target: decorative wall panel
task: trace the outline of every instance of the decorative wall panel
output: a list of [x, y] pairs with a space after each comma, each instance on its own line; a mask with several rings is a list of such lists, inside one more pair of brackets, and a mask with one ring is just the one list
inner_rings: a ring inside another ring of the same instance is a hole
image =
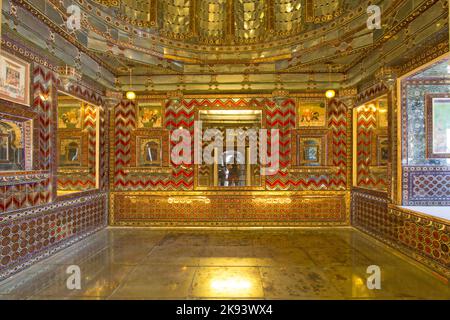
[[[9, 39], [6, 46], [25, 59], [32, 62], [32, 105], [19, 107], [0, 100], [0, 113], [19, 116], [33, 120], [32, 161], [30, 169], [23, 172], [9, 172], [0, 176], [0, 280], [7, 277], [73, 243], [93, 232], [106, 226], [107, 218], [108, 199], [106, 194], [96, 191], [80, 194], [71, 195], [63, 199], [56, 199], [57, 178], [56, 173], [56, 128], [57, 102], [56, 95], [59, 83], [56, 68], [44, 58], [34, 53], [20, 43]], [[102, 105], [102, 95], [93, 90], [76, 85], [69, 88], [69, 93], [96, 104]], [[100, 187], [105, 191], [108, 185], [107, 144], [106, 137], [100, 140], [101, 151], [100, 166]], [[100, 109], [100, 133], [106, 136], [105, 111]], [[87, 126], [92, 124], [92, 113], [88, 111]]]
[[[197, 206], [195, 210], [167, 204], [169, 193], [161, 193], [152, 197], [138, 191], [176, 191], [179, 197], [196, 190], [194, 165], [185, 164], [177, 165], [171, 162], [169, 166], [163, 170], [156, 169], [149, 171], [136, 167], [135, 144], [134, 140], [141, 129], [137, 128], [136, 102], [124, 101], [115, 108], [114, 123], [111, 128], [114, 149], [111, 160], [114, 165], [112, 180], [114, 184], [113, 196], [116, 200], [111, 205], [110, 219], [113, 224], [157, 225], [172, 220], [183, 225], [199, 223], [203, 220], [210, 225], [218, 224], [227, 225], [239, 224], [239, 219], [224, 208], [237, 204], [246, 208], [240, 214], [243, 224], [258, 221], [250, 213], [254, 209], [261, 214], [261, 222], [268, 224], [275, 222], [289, 224], [289, 221], [301, 224], [316, 223], [345, 224], [348, 206], [339, 205], [339, 209], [335, 213], [323, 211], [316, 213], [315, 204], [308, 208], [300, 205], [295, 209], [290, 205], [280, 206], [280, 219], [269, 211], [276, 208], [268, 207], [267, 211], [253, 205], [251, 194], [247, 194], [242, 190], [236, 193], [236, 200], [230, 201], [229, 194], [217, 193], [211, 199], [218, 210]], [[268, 196], [273, 192], [285, 191], [287, 196], [294, 191], [298, 203], [308, 203], [310, 195], [319, 196], [323, 192], [337, 193], [327, 198], [330, 203], [340, 202], [347, 189], [348, 145], [349, 132], [347, 107], [336, 100], [330, 100], [325, 130], [329, 133], [329, 169], [313, 168], [306, 170], [291, 169], [291, 130], [296, 126], [296, 110], [297, 98], [260, 98], [251, 96], [243, 98], [173, 98], [164, 100], [164, 121], [163, 130], [167, 130], [167, 135], [181, 127], [187, 130], [194, 136], [194, 122], [199, 109], [239, 110], [263, 110], [263, 124], [266, 129], [279, 129], [280, 145], [279, 172], [274, 175], [264, 176], [261, 188], [266, 190]], [[130, 201], [137, 201], [137, 209], [127, 211], [125, 208], [130, 205]], [[193, 159], [194, 143], [192, 138], [191, 146], [192, 150], [191, 159]], [[171, 148], [178, 142], [169, 141]], [[197, 197], [209, 191], [193, 194]], [[201, 210], [202, 214], [197, 217], [196, 210]], [[147, 198], [153, 200], [147, 204]], [[269, 134], [268, 141], [272, 141]]]
[[403, 204], [406, 206], [446, 206], [450, 205], [450, 167], [443, 167], [439, 166], [435, 167], [427, 166], [422, 167], [414, 166], [405, 166], [403, 169]]
[[[280, 129], [280, 147], [279, 172], [271, 176], [266, 176], [266, 190], [345, 190], [347, 183], [347, 159], [349, 155], [347, 151], [348, 128], [348, 115], [346, 106], [334, 99], [330, 102], [328, 110], [328, 128], [331, 132], [331, 156], [330, 165], [334, 168], [329, 172], [290, 172], [291, 160], [291, 129], [295, 127], [296, 111], [296, 100], [291, 98], [278, 99], [258, 98], [213, 99], [209, 98], [202, 99], [193, 98], [177, 100], [175, 99], [165, 100], [165, 123], [164, 128], [170, 132], [181, 127], [189, 131], [193, 137], [194, 129], [195, 111], [200, 108], [214, 108], [233, 109], [258, 108], [265, 111], [266, 117], [266, 129]], [[136, 106], [134, 102], [124, 101], [115, 108], [114, 142], [114, 187], [116, 191], [125, 190], [129, 191], [150, 190], [194, 190], [194, 171], [192, 165], [170, 165], [170, 174], [157, 172], [142, 175], [142, 171], [133, 171], [133, 155], [132, 138], [137, 130], [136, 115]], [[192, 160], [194, 149], [192, 140]], [[173, 147], [177, 142], [170, 142]]]
[[157, 226], [240, 226], [244, 227], [263, 226], [309, 226], [348, 225], [348, 210], [349, 200], [346, 192], [326, 192], [302, 193], [266, 192], [243, 193], [227, 192], [226, 196], [219, 192], [154, 193], [146, 192], [129, 192], [113, 193], [111, 199], [110, 224], [126, 226], [140, 225]]
[[[448, 93], [448, 83], [440, 78], [421, 78], [427, 76], [427, 74], [421, 75], [420, 73], [412, 77], [415, 79], [409, 79], [402, 82], [401, 93], [402, 113], [401, 117], [402, 133], [402, 164], [403, 168], [402, 177], [402, 200], [404, 205], [412, 206], [416, 205], [421, 206], [437, 206], [450, 204], [450, 194], [449, 190], [450, 172], [449, 159], [428, 158], [426, 150], [426, 125], [425, 106], [427, 94], [433, 94]], [[447, 61], [444, 61], [442, 70], [446, 70]]]
[[0, 254], [0, 280], [4, 279], [34, 263], [81, 239], [106, 226], [107, 220], [107, 194], [98, 193], [93, 195], [89, 195], [64, 201], [56, 202], [50, 205], [42, 206], [37, 206], [32, 209], [18, 211], [0, 216], [0, 243], [2, 244]]
[[388, 205], [387, 194], [373, 191], [369, 193], [368, 190], [354, 189], [352, 193], [352, 224], [356, 227], [362, 230], [420, 262], [449, 279], [450, 279], [450, 224], [443, 220], [411, 211], [409, 211], [393, 205]]
[[[80, 127], [79, 132], [86, 135], [85, 145], [87, 154], [81, 154], [86, 157], [86, 161], [83, 165], [87, 172], [83, 172], [79, 169], [70, 169], [68, 170], [62, 167], [58, 168], [58, 190], [63, 191], [84, 191], [90, 189], [94, 189], [96, 186], [96, 132], [97, 112], [97, 108], [86, 103], [82, 103], [83, 112], [82, 113], [82, 127]], [[59, 130], [58, 132], [60, 136], [67, 131], [65, 130]], [[69, 136], [73, 130], [69, 130]]]
[[[389, 152], [387, 120], [387, 109], [383, 109], [386, 113], [380, 114], [379, 110], [374, 103], [362, 106], [356, 109], [356, 143], [357, 147], [356, 154], [356, 186], [363, 188], [386, 191], [388, 183], [387, 168]], [[380, 117], [386, 117], [385, 126], [380, 124]]]

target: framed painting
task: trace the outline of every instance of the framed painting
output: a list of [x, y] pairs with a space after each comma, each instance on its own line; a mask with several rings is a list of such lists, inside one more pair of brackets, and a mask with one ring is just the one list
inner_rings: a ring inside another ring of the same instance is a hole
[[59, 135], [57, 139], [57, 151], [58, 155], [59, 167], [87, 167], [89, 164], [88, 133], [84, 132], [80, 130], [75, 129], [73, 130], [68, 130], [62, 131]]
[[4, 52], [0, 53], [0, 98], [6, 100], [16, 103], [28, 106], [30, 105], [30, 64], [11, 55]]
[[29, 121], [25, 121], [21, 122], [17, 121], [12, 121], [8, 119], [0, 119], [0, 171], [19, 171], [26, 170], [25, 156], [25, 152], [28, 151], [28, 155], [30, 155], [30, 150], [28, 150], [31, 146], [27, 146], [27, 151], [25, 145], [31, 137], [25, 137], [30, 134], [28, 129], [27, 131], [27, 125], [30, 125]]
[[432, 94], [426, 96], [426, 104], [425, 108], [426, 118], [426, 142], [427, 158], [450, 158], [450, 95], [446, 94], [438, 94], [430, 95]]
[[298, 127], [303, 128], [313, 127], [320, 128], [326, 127], [327, 123], [327, 104], [325, 100], [321, 100], [317, 101], [299, 101], [297, 113], [298, 123]]
[[310, 137], [304, 137], [306, 138], [299, 137], [299, 166], [319, 166], [323, 165], [322, 160], [322, 142], [323, 144], [322, 138]]
[[145, 128], [149, 129], [156, 128], [161, 128], [163, 123], [163, 115], [161, 102], [138, 102], [137, 110], [138, 128]]
[[389, 141], [387, 136], [378, 136], [377, 139], [377, 165], [380, 166], [385, 166], [388, 164], [389, 158]]
[[61, 166], [82, 166], [82, 141], [81, 137], [75, 137], [73, 138], [64, 138], [60, 139], [59, 150], [59, 158]]
[[82, 119], [83, 117], [82, 112], [81, 103], [76, 103], [71, 104], [64, 104], [58, 106], [58, 129], [82, 129]]
[[161, 139], [157, 138], [137, 137], [137, 154], [136, 158], [137, 158], [138, 165], [143, 167], [148, 166], [162, 166], [162, 156]]

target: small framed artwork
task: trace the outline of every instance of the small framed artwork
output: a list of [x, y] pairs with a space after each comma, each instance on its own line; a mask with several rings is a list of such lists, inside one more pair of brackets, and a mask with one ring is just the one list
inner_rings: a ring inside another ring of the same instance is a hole
[[450, 95], [444, 94], [426, 95], [426, 130], [427, 158], [450, 158]]
[[327, 104], [325, 100], [319, 100], [317, 101], [299, 101], [298, 110], [297, 109], [298, 127], [302, 128], [309, 127], [325, 127], [327, 123]]
[[149, 166], [162, 166], [162, 156], [161, 139], [159, 138], [137, 137], [137, 147], [136, 149], [138, 154], [136, 156], [138, 166], [144, 167]]
[[137, 111], [137, 115], [138, 113], [137, 120], [138, 128], [145, 128], [149, 129], [154, 128], [161, 128], [163, 123], [163, 115], [161, 102], [157, 101], [158, 102], [138, 102]]
[[82, 166], [82, 137], [75, 137], [73, 138], [61, 138], [59, 146], [59, 154], [60, 166]]
[[30, 104], [30, 64], [11, 55], [4, 52], [0, 53], [0, 98], [6, 100], [16, 103], [29, 106]]
[[299, 138], [299, 166], [322, 166], [322, 138]]
[[377, 165], [380, 166], [385, 166], [388, 164], [389, 158], [389, 141], [387, 136], [380, 136], [378, 137], [377, 138]]
[[292, 143], [291, 147], [293, 151], [291, 161], [293, 167], [312, 167], [310, 166], [322, 167], [327, 166], [327, 161], [331, 156], [329, 148], [327, 147], [328, 141], [330, 138], [330, 132], [326, 129], [297, 129], [291, 131]]
[[65, 104], [58, 106], [58, 129], [82, 129], [82, 120], [83, 116], [82, 113], [81, 103], [75, 103], [73, 104]]

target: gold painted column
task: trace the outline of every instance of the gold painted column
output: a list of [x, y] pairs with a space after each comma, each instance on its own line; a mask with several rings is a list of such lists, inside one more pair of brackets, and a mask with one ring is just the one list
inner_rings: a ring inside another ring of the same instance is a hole
[[227, 9], [226, 32], [226, 40], [231, 43], [233, 41], [235, 33], [235, 29], [234, 22], [235, 22], [234, 15], [234, 0], [228, 0], [227, 3]]
[[252, 186], [252, 176], [251, 172], [252, 166], [250, 159], [251, 161], [251, 152], [250, 147], [246, 147], [245, 158], [246, 156], [246, 186]]
[[214, 148], [214, 155], [213, 172], [213, 186], [216, 187], [219, 185], [218, 180], [218, 158], [219, 160], [218, 148]]

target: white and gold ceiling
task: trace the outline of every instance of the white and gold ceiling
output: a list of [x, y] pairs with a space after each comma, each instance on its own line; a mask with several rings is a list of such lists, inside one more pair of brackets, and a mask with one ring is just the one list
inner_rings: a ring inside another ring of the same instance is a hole
[[[147, 92], [165, 92], [175, 90], [190, 92], [239, 92], [246, 91], [269, 92], [282, 89], [292, 91], [312, 90], [317, 91], [333, 88], [355, 87], [364, 79], [369, 78], [381, 68], [404, 64], [420, 52], [432, 47], [448, 38], [448, 0], [382, 0], [368, 1], [346, 0], [46, 0], [4, 0], [3, 15], [8, 32], [15, 32], [43, 50], [48, 50], [64, 63], [78, 68], [87, 76], [110, 88], [125, 90], [130, 88], [129, 70], [132, 70], [132, 90]], [[66, 8], [73, 4], [79, 5], [83, 14], [82, 30], [69, 33], [64, 22], [67, 18]], [[369, 30], [365, 24], [368, 18], [367, 7], [371, 4], [378, 4], [382, 10], [382, 30]], [[66, 46], [69, 41], [73, 46]]]

